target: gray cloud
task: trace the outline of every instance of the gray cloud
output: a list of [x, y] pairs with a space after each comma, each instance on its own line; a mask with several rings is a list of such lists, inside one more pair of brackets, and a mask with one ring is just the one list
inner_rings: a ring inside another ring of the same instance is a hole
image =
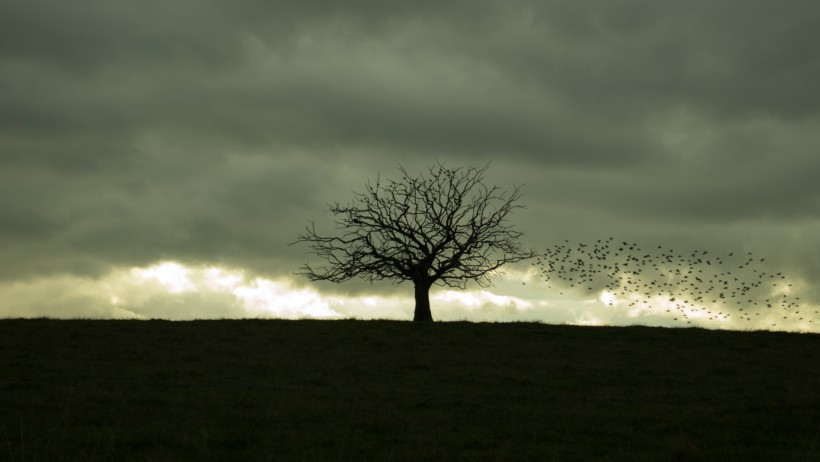
[[[771, 263], [809, 282], [820, 279], [820, 263], [812, 256], [819, 219], [820, 135], [820, 53], [814, 44], [820, 7], [811, 1], [630, 1], [530, 2], [526, 1], [334, 2], [193, 1], [181, 2], [32, 1], [0, 5], [0, 278], [10, 280], [65, 273], [97, 277], [118, 266], [145, 265], [164, 259], [225, 264], [268, 275], [290, 274], [306, 257], [302, 248], [287, 246], [310, 218], [322, 223], [326, 203], [345, 199], [378, 171], [389, 176], [399, 162], [414, 170], [441, 158], [455, 165], [493, 162], [489, 180], [504, 185], [524, 183], [528, 210], [516, 216], [530, 246], [542, 247], [564, 238], [612, 234], [686, 246], [748, 247], [772, 254]], [[353, 283], [346, 290], [386, 290]]]

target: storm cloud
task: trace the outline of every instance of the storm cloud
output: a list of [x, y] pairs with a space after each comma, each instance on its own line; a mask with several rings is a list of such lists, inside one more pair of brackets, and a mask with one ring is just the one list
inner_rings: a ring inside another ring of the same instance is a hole
[[[523, 183], [527, 210], [513, 217], [528, 246], [540, 249], [567, 238], [590, 239], [607, 236], [677, 247], [753, 251], [803, 284], [805, 300], [820, 305], [820, 182], [820, 50], [816, 43], [820, 4], [808, 0], [629, 1], [351, 1], [74, 1], [3, 2], [0, 11], [0, 279], [6, 284], [65, 277], [100, 278], [122, 268], [145, 267], [164, 261], [238, 268], [261, 277], [288, 277], [309, 257], [303, 248], [289, 245], [312, 218], [325, 225], [326, 204], [346, 198], [376, 174], [392, 175], [398, 163], [414, 171], [440, 160], [454, 166], [492, 163], [487, 181], [503, 186]], [[323, 290], [389, 293], [397, 288], [353, 283]]]

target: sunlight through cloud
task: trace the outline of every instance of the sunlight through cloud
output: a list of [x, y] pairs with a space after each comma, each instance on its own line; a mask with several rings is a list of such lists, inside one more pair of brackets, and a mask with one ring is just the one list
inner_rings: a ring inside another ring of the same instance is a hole
[[190, 280], [191, 270], [175, 262], [164, 262], [147, 268], [136, 268], [132, 269], [132, 273], [135, 277], [144, 281], [154, 281], [166, 287], [170, 293], [178, 293], [195, 291], [198, 287]]
[[[300, 285], [288, 278], [248, 277], [244, 270], [217, 266], [197, 266], [175, 261], [162, 261], [149, 266], [117, 269], [98, 279], [64, 276], [21, 283], [0, 285], [0, 295], [13, 309], [16, 316], [82, 317], [108, 319], [217, 319], [221, 318], [342, 319], [346, 318], [408, 320], [412, 318], [414, 300], [408, 286], [398, 286], [393, 294], [348, 294], [323, 292], [319, 287]], [[469, 320], [479, 322], [537, 321], [557, 324], [598, 325], [624, 325], [641, 324], [674, 327], [696, 326], [710, 328], [747, 329], [765, 329], [776, 325], [778, 330], [817, 331], [813, 321], [817, 307], [805, 306], [792, 323], [784, 326], [782, 316], [763, 312], [755, 313], [749, 321], [722, 305], [697, 305], [660, 296], [648, 300], [640, 294], [621, 293], [605, 290], [592, 297], [582, 298], [569, 294], [556, 297], [528, 272], [511, 271], [498, 278], [495, 287], [463, 290], [434, 289], [430, 295], [435, 317], [439, 321]], [[794, 289], [786, 284], [769, 287], [773, 294], [788, 293]], [[6, 310], [0, 316], [7, 316], [13, 312]]]

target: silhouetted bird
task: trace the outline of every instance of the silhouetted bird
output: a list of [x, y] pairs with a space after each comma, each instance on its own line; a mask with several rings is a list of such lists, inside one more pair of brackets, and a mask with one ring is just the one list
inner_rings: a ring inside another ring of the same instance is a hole
[[687, 314], [701, 312], [710, 319], [727, 319], [731, 314], [718, 311], [715, 316], [706, 300], [715, 305], [741, 304], [739, 297], [752, 305], [787, 310], [799, 307], [799, 298], [793, 298], [785, 293], [780, 301], [773, 300], [769, 291], [762, 288], [761, 283], [750, 280], [785, 279], [781, 272], [772, 274], [750, 265], [764, 262], [765, 258], [753, 259], [751, 251], [743, 261], [735, 261], [734, 252], [721, 256], [707, 250], [694, 250], [689, 253], [680, 253], [670, 249], [664, 251], [660, 244], [655, 248], [660, 252], [642, 251], [638, 244], [622, 241], [612, 247], [613, 237], [596, 240], [590, 244], [582, 243], [571, 245], [569, 239], [549, 249], [534, 262], [546, 280], [556, 280], [570, 287], [582, 289], [591, 294], [605, 290], [615, 296], [637, 298], [630, 305], [640, 304], [646, 306], [664, 300], [674, 304], [666, 312], [673, 309], [683, 314], [672, 319], [686, 318]]

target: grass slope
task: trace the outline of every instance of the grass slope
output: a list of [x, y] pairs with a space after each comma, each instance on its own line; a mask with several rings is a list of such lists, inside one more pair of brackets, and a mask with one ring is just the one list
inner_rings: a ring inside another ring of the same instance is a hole
[[440, 323], [429, 325], [382, 321], [68, 321], [42, 320], [0, 320], [0, 461], [69, 460], [157, 461], [166, 460], [745, 460], [820, 461], [820, 335], [631, 327], [576, 327], [521, 323], [507, 324]]

